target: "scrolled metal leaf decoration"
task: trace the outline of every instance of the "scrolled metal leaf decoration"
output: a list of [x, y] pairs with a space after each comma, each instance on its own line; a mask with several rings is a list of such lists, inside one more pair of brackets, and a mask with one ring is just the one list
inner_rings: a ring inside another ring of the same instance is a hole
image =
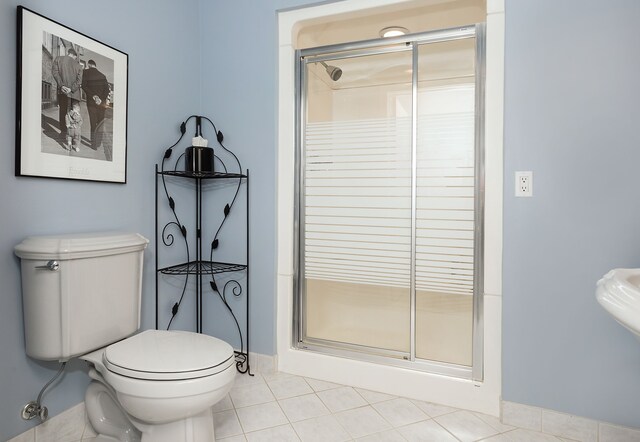
[[[167, 159], [171, 157], [173, 148], [181, 141], [186, 131], [186, 122], [183, 122], [180, 127], [181, 134], [177, 141], [171, 146], [165, 150], [161, 165], [161, 176], [163, 189], [173, 216], [174, 220], [166, 224], [162, 231], [162, 239], [165, 246], [170, 247], [174, 244], [175, 237], [172, 233], [167, 233], [167, 229], [171, 226], [177, 227], [180, 231], [183, 237], [186, 257], [186, 262], [190, 262], [190, 253], [189, 246], [186, 234], [186, 229], [180, 220], [176, 211], [175, 201], [170, 195], [166, 183], [164, 172]], [[179, 300], [174, 305], [171, 310], [171, 317], [166, 328], [169, 329], [173, 320], [179, 311], [179, 307], [184, 297], [188, 283], [189, 276], [187, 273], [184, 278], [184, 282]]]
[[226, 301], [226, 296], [228, 285], [233, 284], [231, 288], [231, 292], [233, 296], [237, 297], [241, 296], [243, 291], [241, 286], [238, 281], [234, 280], [231, 280], [226, 283], [225, 284], [223, 288], [223, 296]]
[[223, 288], [222, 292], [220, 292], [212, 274], [212, 280], [210, 281], [210, 285], [221, 301], [233, 319], [240, 339], [240, 353], [236, 352], [236, 366], [239, 372], [246, 373], [250, 368], [242, 369], [246, 362], [246, 355], [244, 351], [245, 345], [245, 337], [244, 337], [238, 320], [232, 308], [227, 301], [226, 294], [229, 288], [234, 297], [238, 297], [242, 295], [243, 290], [241, 284], [236, 280], [232, 279], [226, 282]]
[[241, 343], [241, 348], [240, 353], [236, 355], [236, 367], [239, 372], [246, 373], [249, 369], [249, 367], [243, 368], [247, 362], [247, 356], [244, 350], [244, 337], [238, 321], [233, 311], [226, 298], [227, 290], [230, 287], [231, 292], [234, 297], [240, 297], [243, 292], [241, 284], [235, 280], [231, 280], [224, 284], [222, 297], [225, 305], [233, 318], [238, 332]]
[[180, 225], [177, 223], [172, 221], [172, 222], [167, 223], [164, 227], [162, 231], [162, 237], [164, 245], [168, 247], [172, 245], [174, 241], [174, 236], [172, 233], [166, 232], [168, 228], [173, 226], [180, 230]]
[[[225, 147], [223, 143], [224, 138], [223, 134], [208, 117], [202, 116], [200, 118], [209, 122], [213, 127], [214, 131], [216, 134], [216, 139], [221, 148], [233, 157], [238, 167], [239, 175], [237, 186], [231, 203], [226, 204], [224, 210], [224, 217], [217, 230], [214, 236], [214, 242], [212, 243], [211, 254], [213, 254], [213, 250], [218, 247], [216, 241], [221, 230], [224, 225], [233, 206], [236, 201], [242, 181], [242, 175], [243, 171], [242, 166], [237, 156], [230, 150]], [[220, 161], [226, 172], [227, 168], [223, 161]], [[212, 246], [216, 243], [216, 247]]]

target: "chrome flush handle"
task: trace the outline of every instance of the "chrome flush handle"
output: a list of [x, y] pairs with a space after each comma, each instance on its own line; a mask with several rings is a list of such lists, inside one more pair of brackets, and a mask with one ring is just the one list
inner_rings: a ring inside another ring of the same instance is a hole
[[58, 262], [54, 260], [49, 260], [46, 265], [40, 266], [36, 266], [35, 269], [40, 269], [53, 271], [57, 271], [59, 268], [59, 264]]

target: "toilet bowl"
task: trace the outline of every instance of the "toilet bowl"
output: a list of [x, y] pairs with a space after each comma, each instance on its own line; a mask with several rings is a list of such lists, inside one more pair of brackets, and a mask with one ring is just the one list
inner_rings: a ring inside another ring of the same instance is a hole
[[[101, 401], [93, 398], [94, 394], [104, 395], [106, 391], [95, 387], [87, 391], [86, 405], [89, 420], [97, 431], [101, 423], [106, 421], [113, 422], [122, 420], [114, 408], [121, 410], [136, 429], [141, 431], [141, 441], [168, 442], [202, 442], [215, 440], [211, 406], [220, 401], [231, 389], [236, 373], [236, 369], [233, 349], [229, 344], [210, 336], [188, 332], [147, 330], [117, 343], [82, 356], [93, 368], [89, 375], [116, 395], [109, 395], [116, 403], [110, 405], [104, 396]], [[115, 440], [136, 441], [123, 436], [123, 429], [113, 425], [108, 429], [103, 429], [102, 435], [111, 437]]]

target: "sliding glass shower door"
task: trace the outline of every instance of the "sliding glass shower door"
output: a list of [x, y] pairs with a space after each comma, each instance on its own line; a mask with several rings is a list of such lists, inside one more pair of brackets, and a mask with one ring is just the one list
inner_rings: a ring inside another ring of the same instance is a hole
[[432, 32], [408, 37], [302, 50], [298, 54], [298, 176], [296, 220], [298, 224], [295, 334], [297, 347], [481, 380], [482, 262], [482, 26], [467, 28]]
[[344, 75], [334, 82], [321, 62], [307, 63], [307, 90], [305, 130], [304, 187], [302, 198], [304, 202], [304, 311], [303, 323], [306, 340], [332, 342], [335, 346], [384, 354], [388, 351], [409, 355], [410, 319], [411, 230], [411, 106], [406, 108], [391, 97], [411, 96], [412, 87], [412, 57], [410, 52], [399, 52], [356, 56], [339, 60], [328, 59], [326, 65], [339, 64]]

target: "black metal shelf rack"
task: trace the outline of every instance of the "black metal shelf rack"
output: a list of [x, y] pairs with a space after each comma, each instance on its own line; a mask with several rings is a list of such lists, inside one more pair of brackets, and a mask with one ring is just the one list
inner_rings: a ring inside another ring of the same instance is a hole
[[[193, 277], [195, 282], [196, 332], [203, 333], [203, 297], [209, 290], [219, 297], [229, 314], [233, 317], [240, 339], [240, 350], [236, 350], [236, 366], [239, 372], [252, 375], [249, 360], [249, 226], [249, 171], [242, 172], [242, 167], [236, 156], [225, 148], [218, 139], [222, 148], [231, 154], [237, 163], [240, 173], [227, 173], [227, 167], [217, 155], [215, 157], [222, 165], [224, 172], [194, 172], [177, 170], [179, 157], [172, 170], [164, 170], [173, 147], [167, 150], [161, 164], [156, 166], [155, 206], [156, 254], [156, 330], [161, 327], [159, 309], [160, 302], [159, 275], [184, 275], [184, 286], [171, 311], [171, 318], [165, 328], [169, 329], [173, 320], [180, 310], [180, 304], [189, 291], [187, 282], [189, 277]], [[224, 217], [217, 229], [211, 244], [211, 249], [206, 251], [207, 257], [212, 258], [220, 240], [218, 237], [233, 207], [239, 192], [243, 186], [246, 196], [246, 263], [218, 262], [204, 257], [203, 238], [203, 193], [216, 191], [202, 189], [205, 180], [237, 180], [237, 188], [232, 201], [224, 206]], [[195, 236], [189, 236], [188, 228], [181, 221], [176, 202], [170, 192], [172, 184], [167, 177], [180, 180], [185, 179], [194, 181], [195, 203], [192, 208], [195, 213]], [[186, 254], [186, 259], [180, 263], [161, 267], [158, 260], [164, 249], [174, 246], [181, 238]], [[246, 313], [245, 323], [243, 328], [226, 296], [230, 293], [235, 297], [244, 296]], [[168, 222], [159, 218], [159, 206], [166, 203], [170, 210]], [[245, 274], [244, 289], [233, 273], [240, 272]], [[231, 274], [223, 284], [215, 279], [223, 274]]]

